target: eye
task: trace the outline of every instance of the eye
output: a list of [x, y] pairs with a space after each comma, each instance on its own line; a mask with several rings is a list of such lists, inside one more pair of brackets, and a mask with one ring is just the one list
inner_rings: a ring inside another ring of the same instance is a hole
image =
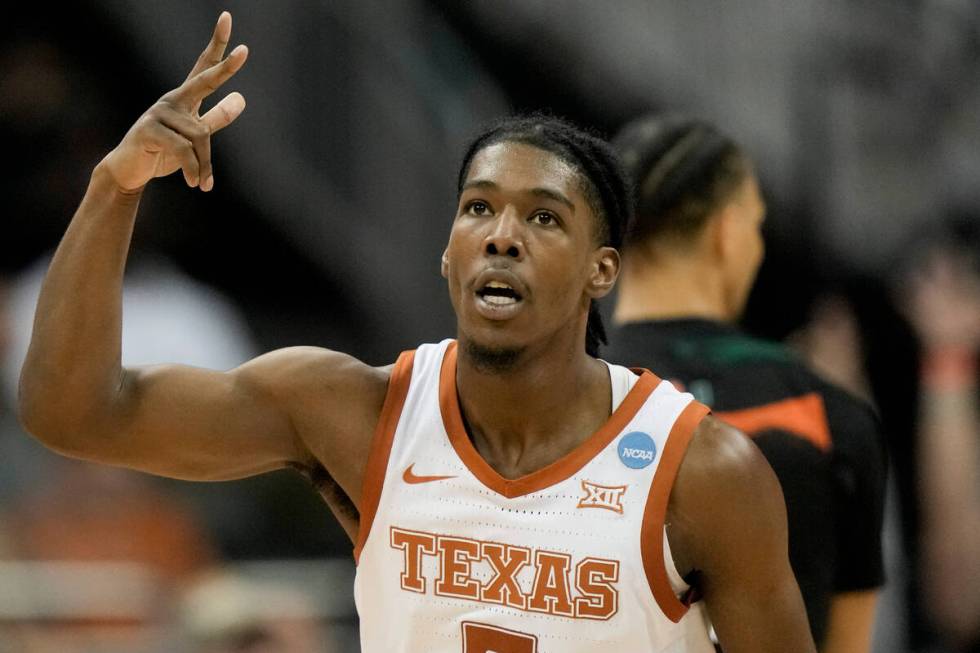
[[557, 224], [557, 219], [552, 213], [545, 211], [540, 211], [532, 215], [531, 222], [544, 226], [549, 226]]
[[475, 200], [470, 202], [466, 206], [466, 212], [478, 216], [483, 216], [491, 214], [491, 210], [488, 204], [480, 200]]

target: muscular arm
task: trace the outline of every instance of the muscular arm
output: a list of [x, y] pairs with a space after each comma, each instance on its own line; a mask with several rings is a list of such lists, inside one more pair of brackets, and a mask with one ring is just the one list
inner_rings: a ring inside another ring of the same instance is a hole
[[210, 158], [210, 136], [232, 122], [244, 108], [244, 99], [232, 92], [202, 117], [197, 115], [201, 102], [243, 66], [247, 51], [240, 47], [222, 59], [230, 35], [231, 15], [222, 14], [209, 44], [185, 82], [159, 100], [135, 123], [118, 146], [96, 167], [85, 195], [53, 259], [39, 297], [32, 340], [21, 375], [19, 411], [26, 428], [47, 445], [68, 455], [185, 479], [212, 480], [241, 477], [288, 465], [310, 470], [318, 460], [335, 460], [328, 471], [353, 499], [358, 496], [364, 456], [383, 398], [388, 375], [346, 356], [313, 348], [288, 349], [265, 355], [227, 373], [174, 365], [125, 369], [121, 364], [121, 314], [123, 273], [142, 188], [152, 179], [181, 169], [188, 185], [209, 191], [213, 185]]
[[668, 512], [668, 535], [677, 566], [682, 574], [694, 569], [701, 571], [701, 584], [707, 609], [724, 653], [815, 652], [801, 596], [788, 560], [786, 515], [779, 483], [762, 454], [744, 435], [709, 416], [698, 427], [679, 470], [671, 496]]

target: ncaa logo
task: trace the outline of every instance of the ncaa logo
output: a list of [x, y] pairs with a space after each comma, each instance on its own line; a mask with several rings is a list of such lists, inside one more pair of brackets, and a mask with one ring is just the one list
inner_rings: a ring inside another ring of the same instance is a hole
[[620, 439], [618, 446], [618, 454], [623, 464], [632, 469], [643, 469], [652, 463], [656, 456], [656, 444], [649, 434], [638, 431], [628, 433]]

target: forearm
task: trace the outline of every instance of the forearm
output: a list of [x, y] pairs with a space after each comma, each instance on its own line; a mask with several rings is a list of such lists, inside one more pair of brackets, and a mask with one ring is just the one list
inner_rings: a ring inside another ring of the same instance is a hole
[[927, 352], [923, 377], [920, 410], [920, 445], [922, 452], [923, 499], [927, 522], [948, 523], [950, 518], [959, 521], [968, 514], [980, 518], [980, 425], [980, 411], [977, 406], [976, 359], [972, 352], [942, 352]]
[[977, 626], [980, 612], [980, 594], [972, 580], [980, 571], [980, 425], [974, 359], [968, 351], [958, 366], [928, 369], [924, 377], [920, 411], [921, 487], [923, 506], [923, 547], [927, 569], [925, 579], [933, 612], [940, 623], [953, 632], [967, 632]]
[[58, 445], [58, 438], [68, 436], [67, 425], [76, 431], [103, 418], [120, 384], [121, 378], [121, 335], [123, 274], [141, 193], [121, 193], [103, 162], [93, 172], [88, 189], [52, 260], [39, 296], [31, 342], [21, 374], [20, 387], [20, 414], [27, 428], [37, 436]]

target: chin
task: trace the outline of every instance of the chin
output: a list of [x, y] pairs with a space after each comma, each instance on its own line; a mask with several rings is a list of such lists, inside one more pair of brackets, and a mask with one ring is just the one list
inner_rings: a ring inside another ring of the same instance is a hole
[[471, 363], [479, 370], [486, 373], [502, 373], [512, 371], [517, 365], [525, 348], [505, 348], [486, 346], [470, 341], [466, 341], [463, 346], [465, 354]]
[[492, 329], [490, 333], [483, 333], [476, 335], [460, 332], [459, 339], [460, 350], [476, 367], [482, 371], [493, 373], [505, 372], [514, 368], [527, 348], [527, 344], [508, 333], [503, 333], [504, 329]]

